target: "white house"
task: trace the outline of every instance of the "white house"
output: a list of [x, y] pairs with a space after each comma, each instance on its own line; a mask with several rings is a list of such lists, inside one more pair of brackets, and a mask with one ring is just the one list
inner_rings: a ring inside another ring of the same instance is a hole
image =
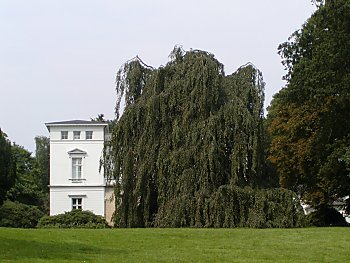
[[75, 209], [80, 209], [92, 211], [95, 214], [104, 216], [109, 223], [111, 219], [114, 209], [113, 188], [107, 184], [103, 174], [103, 168], [100, 172], [100, 160], [105, 141], [107, 124], [99, 122], [79, 120], [73, 120], [71, 121], [51, 122], [46, 124], [50, 137], [50, 215], [60, 214]]

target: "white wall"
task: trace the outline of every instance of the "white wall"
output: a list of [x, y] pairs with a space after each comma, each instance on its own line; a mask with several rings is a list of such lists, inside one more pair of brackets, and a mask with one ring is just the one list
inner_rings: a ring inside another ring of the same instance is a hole
[[61, 138], [61, 131], [68, 131], [68, 140], [63, 140], [66, 141], [73, 141], [73, 131], [81, 131], [81, 141], [85, 140], [85, 131], [93, 131], [93, 139], [88, 141], [95, 141], [93, 140], [102, 141], [104, 140], [104, 129], [102, 129], [106, 126], [98, 125], [58, 125], [56, 126], [50, 126], [50, 139], [52, 142], [55, 141], [62, 141]]
[[[103, 151], [104, 139], [103, 126], [95, 127], [84, 127], [86, 126], [78, 127], [63, 127], [60, 126], [56, 127], [50, 127], [50, 186], [61, 185], [104, 185], [104, 181], [103, 170], [99, 173], [99, 161]], [[86, 152], [87, 154], [82, 156], [82, 177], [84, 180], [78, 183], [71, 180], [72, 178], [72, 159], [68, 152], [75, 149], [79, 149]], [[77, 131], [81, 131], [81, 140], [73, 140], [73, 131]], [[85, 140], [85, 131], [93, 131], [93, 140]], [[68, 131], [68, 140], [61, 140], [61, 131]]]
[[105, 216], [104, 206], [105, 192], [104, 187], [50, 187], [50, 215], [55, 215], [64, 213], [72, 210], [72, 197], [82, 197], [82, 206], [83, 210], [87, 210], [92, 212], [98, 215]]
[[[72, 198], [77, 197], [82, 197], [82, 210], [88, 210], [98, 215], [105, 216], [105, 182], [103, 174], [103, 170], [99, 173], [99, 164], [104, 145], [104, 129], [105, 125], [92, 124], [76, 125], [60, 125], [49, 124], [50, 138], [50, 215], [60, 214], [72, 210]], [[82, 181], [72, 181], [72, 157], [82, 157]], [[76, 149], [86, 152], [86, 154], [81, 155], [69, 154], [69, 152]], [[93, 138], [87, 140], [85, 137], [85, 131], [93, 131]], [[68, 139], [61, 140], [61, 131], [68, 131]], [[73, 140], [73, 131], [80, 131], [80, 139]]]

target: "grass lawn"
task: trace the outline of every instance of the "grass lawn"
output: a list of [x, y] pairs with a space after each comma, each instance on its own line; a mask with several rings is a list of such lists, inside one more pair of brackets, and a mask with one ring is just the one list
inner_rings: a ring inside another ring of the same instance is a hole
[[350, 262], [350, 228], [315, 228], [293, 229], [104, 229], [100, 230], [66, 229], [22, 229], [0, 228], [0, 262]]

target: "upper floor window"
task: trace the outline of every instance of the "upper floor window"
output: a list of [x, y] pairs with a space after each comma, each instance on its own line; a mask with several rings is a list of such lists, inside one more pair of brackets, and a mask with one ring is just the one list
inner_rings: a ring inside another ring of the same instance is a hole
[[75, 180], [81, 180], [82, 176], [82, 158], [72, 158], [72, 179]]
[[80, 133], [82, 132], [78, 131], [73, 131], [73, 139], [75, 140], [80, 139]]
[[92, 139], [93, 133], [93, 131], [86, 131], [86, 138], [87, 140]]
[[68, 131], [61, 131], [61, 139], [64, 140], [68, 139]]

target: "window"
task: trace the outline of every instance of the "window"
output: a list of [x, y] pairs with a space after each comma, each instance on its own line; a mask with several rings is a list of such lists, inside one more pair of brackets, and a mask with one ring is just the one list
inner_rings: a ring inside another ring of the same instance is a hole
[[64, 140], [68, 139], [68, 131], [61, 131], [61, 139]]
[[72, 158], [72, 179], [75, 180], [81, 180], [82, 174], [82, 158]]
[[86, 131], [86, 138], [87, 140], [91, 140], [92, 139], [93, 131]]
[[82, 210], [82, 198], [72, 198], [72, 210], [74, 210], [78, 209]]
[[80, 131], [73, 131], [73, 139], [75, 140], [80, 139]]

